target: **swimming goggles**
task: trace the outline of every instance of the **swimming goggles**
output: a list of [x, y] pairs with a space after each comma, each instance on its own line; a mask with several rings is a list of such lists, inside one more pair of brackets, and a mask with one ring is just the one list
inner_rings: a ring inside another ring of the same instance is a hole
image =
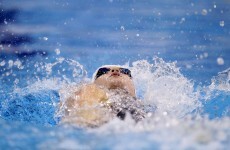
[[[99, 77], [107, 73], [108, 73], [111, 69], [113, 73], [113, 68], [109, 68], [103, 67], [101, 68], [99, 68], [96, 75], [95, 80]], [[132, 78], [131, 71], [129, 69], [125, 68], [117, 68], [115, 69], [119, 69], [120, 73], [127, 75], [131, 78]]]

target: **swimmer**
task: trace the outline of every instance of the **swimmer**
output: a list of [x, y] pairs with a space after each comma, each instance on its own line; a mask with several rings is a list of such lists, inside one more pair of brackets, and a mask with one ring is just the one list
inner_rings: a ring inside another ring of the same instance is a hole
[[[144, 118], [144, 111], [137, 111], [136, 108], [140, 107], [138, 99], [136, 101], [135, 87], [132, 78], [131, 71], [128, 69], [120, 66], [110, 65], [106, 65], [108, 66], [103, 66], [98, 69], [94, 74], [92, 83], [82, 86], [75, 91], [73, 96], [67, 99], [65, 106], [67, 111], [63, 120], [63, 122], [67, 122], [89, 126], [97, 126], [106, 122], [112, 117], [115, 116], [119, 117], [120, 119], [124, 119], [127, 112], [137, 117], [133, 119], [138, 121]], [[128, 102], [131, 105], [127, 106]]]

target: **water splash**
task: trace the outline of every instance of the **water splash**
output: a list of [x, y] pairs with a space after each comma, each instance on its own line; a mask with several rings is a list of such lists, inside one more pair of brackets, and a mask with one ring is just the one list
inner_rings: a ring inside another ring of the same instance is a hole
[[[132, 141], [136, 139], [136, 143], [128, 144], [126, 143], [119, 146], [120, 149], [138, 148], [147, 149], [154, 147], [158, 149], [197, 149], [201, 148], [214, 149], [226, 149], [229, 145], [229, 129], [230, 121], [228, 116], [224, 117], [222, 113], [219, 119], [210, 120], [210, 116], [204, 115], [207, 113], [211, 115], [216, 114], [213, 112], [208, 112], [208, 105], [203, 103], [204, 114], [198, 112], [196, 115], [193, 115], [193, 111], [200, 108], [202, 105], [202, 91], [199, 86], [196, 92], [193, 86], [193, 83], [181, 74], [179, 69], [176, 65], [176, 63], [167, 63], [159, 58], [154, 58], [152, 63], [145, 60], [140, 60], [133, 63], [133, 67], [131, 67], [133, 74], [135, 84], [138, 90], [139, 96], [142, 97], [142, 100], [157, 107], [156, 112], [148, 114], [145, 119], [137, 123], [128, 115], [124, 121], [118, 119], [114, 119], [108, 123], [96, 129], [89, 129], [90, 133], [98, 134], [98, 138], [105, 137], [106, 140], [111, 142], [110, 147], [117, 147], [117, 142], [124, 140], [128, 137], [132, 137]], [[218, 78], [222, 86], [224, 86], [222, 82], [226, 80], [226, 70], [219, 74], [225, 74], [225, 79], [222, 75]], [[220, 85], [215, 77], [215, 82], [210, 87], [220, 88]], [[215, 97], [211, 96], [210, 101], [215, 101]], [[122, 140], [115, 140], [114, 136]], [[224, 99], [226, 103], [226, 97]], [[225, 113], [229, 113], [226, 110]], [[138, 134], [138, 138], [134, 138], [137, 136]], [[146, 140], [140, 140], [142, 138]], [[224, 84], [226, 87], [226, 82]]]
[[229, 103], [230, 97], [230, 68], [218, 73], [218, 75], [213, 77], [211, 80], [211, 84], [208, 86], [203, 88], [202, 91], [203, 92], [202, 97], [203, 108], [204, 114], [208, 114], [210, 119], [217, 118], [226, 117], [230, 117], [230, 107]]
[[[146, 115], [145, 119], [136, 123], [130, 114], [127, 115], [124, 121], [116, 118], [112, 119], [98, 128], [84, 130], [85, 137], [83, 140], [79, 139], [80, 131], [76, 128], [57, 126], [59, 117], [56, 112], [59, 106], [59, 101], [70, 96], [74, 89], [90, 80], [89, 79], [82, 83], [77, 82], [84, 76], [85, 71], [78, 67], [77, 63], [60, 59], [55, 62], [44, 65], [39, 64], [34, 68], [39, 69], [38, 72], [43, 73], [43, 77], [38, 78], [36, 82], [32, 82], [23, 88], [16, 85], [11, 94], [6, 95], [0, 106], [1, 110], [1, 119], [12, 121], [12, 120], [45, 126], [55, 126], [59, 129], [49, 129], [45, 130], [39, 127], [33, 128], [30, 134], [26, 131], [19, 130], [14, 135], [19, 134], [24, 135], [25, 139], [24, 144], [29, 143], [27, 139], [31, 137], [35, 137], [38, 142], [35, 147], [42, 148], [48, 147], [51, 143], [53, 148], [72, 148], [76, 146], [80, 148], [103, 148], [107, 149], [113, 147], [123, 149], [136, 148], [149, 149], [153, 147], [161, 149], [179, 148], [180, 149], [197, 149], [201, 148], [227, 149], [230, 137], [229, 132], [230, 121], [229, 118], [229, 104], [227, 103], [226, 92], [229, 93], [229, 69], [221, 72], [217, 76], [212, 78], [212, 84], [204, 89], [210, 92], [210, 97], [206, 97], [205, 103], [201, 104], [199, 88], [196, 91], [192, 82], [181, 74], [180, 69], [177, 67], [175, 62], [168, 63], [159, 58], [154, 58], [153, 61], [141, 60], [132, 63], [131, 69], [133, 74], [133, 79], [137, 88], [138, 97], [147, 105], [156, 106], [156, 110]], [[66, 79], [56, 72], [64, 67], [63, 66], [67, 67], [71, 67], [77, 66], [76, 69], [80, 69], [77, 74], [78, 79], [74, 79], [72, 75], [73, 69], [67, 73]], [[218, 107], [224, 105], [223, 111], [218, 111], [220, 119], [212, 119], [203, 116], [207, 113], [211, 116], [217, 113], [210, 111], [215, 104], [210, 102], [216, 102]], [[193, 115], [193, 111], [200, 108], [203, 104], [204, 114]], [[6, 128], [6, 126], [0, 119], [0, 124], [1, 128]], [[59, 98], [59, 91], [64, 88], [64, 93]], [[86, 142], [89, 138], [95, 142], [88, 144]], [[130, 136], [135, 143], [130, 142]], [[225, 102], [220, 104], [220, 99]], [[8, 132], [13, 132], [11, 127]], [[12, 68], [18, 66], [12, 65]], [[15, 140], [13, 143], [18, 144]]]
[[[3, 78], [1, 88], [5, 90], [0, 90], [0, 94], [3, 93], [5, 97], [1, 97], [0, 109], [0, 116], [6, 120], [18, 121], [44, 125], [56, 125], [59, 119], [55, 116], [56, 110], [58, 106], [59, 100], [59, 90], [69, 83], [74, 84], [78, 83], [85, 78], [87, 73], [84, 69], [82, 65], [76, 61], [69, 59], [57, 58], [55, 62], [51, 63], [41, 62], [33, 62], [32, 60], [30, 64], [25, 65], [23, 61], [10, 59], [7, 65], [5, 70], [1, 70], [7, 72], [2, 74], [1, 78]], [[15, 82], [6, 83], [7, 78], [11, 79]], [[7, 89], [8, 93], [3, 92]], [[31, 72], [27, 73], [29, 69]], [[21, 75], [23, 72], [23, 78]], [[20, 71], [16, 74], [14, 73]]]
[[[135, 143], [128, 143], [120, 145], [120, 148], [123, 149], [134, 147], [139, 147], [144, 148], [141, 146], [146, 145], [143, 147], [148, 149], [152, 147], [159, 149], [197, 149], [201, 148], [214, 149], [226, 149], [229, 145], [229, 136], [230, 138], [229, 129], [230, 122], [229, 118], [223, 118], [219, 120], [210, 120], [207, 118], [202, 118], [198, 117], [193, 119], [188, 116], [183, 119], [179, 119], [172, 117], [167, 116], [161, 117], [154, 116], [136, 125], [132, 120], [128, 119], [122, 123], [120, 120], [114, 120], [108, 124], [105, 125], [96, 130], [94, 129], [89, 130], [90, 133], [100, 134], [100, 137], [106, 137], [106, 141], [114, 141], [110, 142], [116, 146], [117, 142], [118, 142], [115, 137], [119, 137], [119, 139], [124, 140], [128, 137], [132, 136], [132, 141], [136, 139], [140, 139]], [[112, 147], [114, 145], [109, 145]], [[138, 135], [138, 138], [135, 136]], [[146, 140], [139, 140], [144, 139]]]
[[[199, 96], [199, 92], [194, 90], [193, 83], [190, 81], [180, 73], [180, 69], [177, 67], [175, 62], [171, 63], [166, 63], [160, 58], [154, 58], [152, 64], [146, 60], [141, 60], [134, 62], [132, 67], [130, 67], [133, 73], [133, 79], [137, 88], [138, 95], [143, 103], [142, 106], [146, 107], [150, 106], [155, 109], [151, 113], [147, 114], [147, 118], [153, 116], [169, 116], [178, 118], [182, 118], [189, 114], [190, 115], [202, 106], [200, 101], [198, 100]], [[122, 97], [121, 93], [114, 96], [109, 100], [112, 102], [116, 101], [116, 106], [121, 108], [126, 107], [132, 107], [135, 105], [131, 99]], [[63, 94], [63, 100], [64, 100], [72, 96], [67, 93], [74, 93], [70, 92], [72, 88], [67, 89]], [[125, 100], [132, 101], [129, 103]], [[143, 111], [145, 109], [139, 108]]]
[[227, 69], [221, 72], [219, 72], [217, 76], [213, 77], [211, 81], [212, 81], [212, 82], [209, 88], [213, 90], [215, 89], [220, 90], [222, 90], [228, 92], [230, 91], [230, 68]]
[[169, 63], [164, 62], [161, 58], [154, 58], [153, 63], [143, 60], [138, 61], [134, 62], [132, 70], [134, 74], [134, 80], [138, 89], [142, 95], [143, 100], [152, 105], [156, 105], [157, 109], [156, 113], [163, 114], [171, 115], [179, 117], [182, 117], [192, 112], [202, 106], [198, 100], [199, 96], [199, 92], [195, 91], [193, 83], [188, 79], [181, 74], [179, 68], [177, 67], [175, 62]]
[[87, 74], [86, 70], [84, 70], [84, 67], [78, 62], [70, 59], [66, 59], [62, 57], [60, 57], [56, 59], [56, 62], [50, 63], [41, 64], [42, 69], [45, 69], [46, 71], [46, 76], [47, 78], [52, 77], [61, 78], [59, 79], [64, 80], [68, 83], [77, 82], [79, 82], [85, 78]]

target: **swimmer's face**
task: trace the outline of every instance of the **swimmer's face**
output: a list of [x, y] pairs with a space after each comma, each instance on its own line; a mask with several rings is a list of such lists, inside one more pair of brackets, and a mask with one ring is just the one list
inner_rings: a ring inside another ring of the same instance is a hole
[[130, 95], [134, 96], [135, 98], [135, 88], [132, 79], [131, 72], [129, 69], [117, 67], [104, 67], [99, 69], [96, 75], [94, 83], [98, 85], [103, 86], [109, 89], [124, 89], [130, 93]]

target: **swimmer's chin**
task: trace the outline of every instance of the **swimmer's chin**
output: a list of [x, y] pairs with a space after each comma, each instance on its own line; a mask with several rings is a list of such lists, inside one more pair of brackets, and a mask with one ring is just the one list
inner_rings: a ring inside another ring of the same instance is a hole
[[120, 86], [116, 85], [110, 85], [109, 89], [122, 89]]
[[119, 81], [111, 81], [109, 85], [109, 89], [123, 89], [124, 87], [123, 83]]

